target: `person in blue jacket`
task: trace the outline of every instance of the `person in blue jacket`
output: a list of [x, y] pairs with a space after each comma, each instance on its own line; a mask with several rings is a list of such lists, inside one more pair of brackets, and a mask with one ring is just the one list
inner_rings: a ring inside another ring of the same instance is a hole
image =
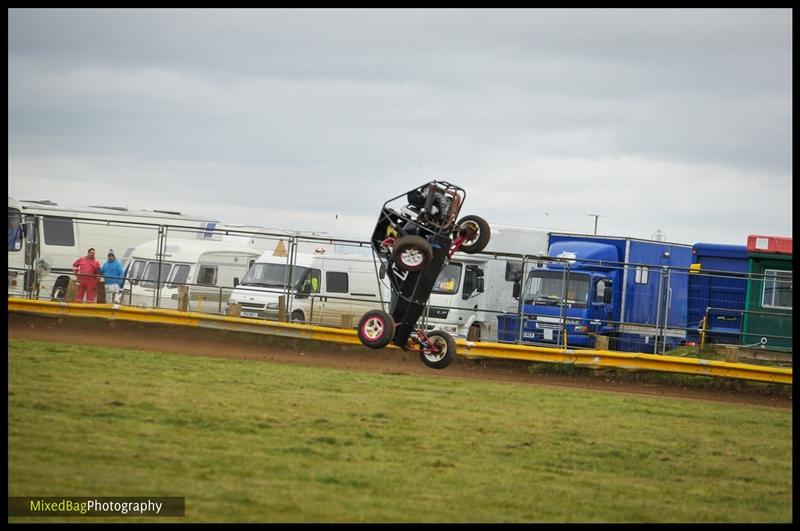
[[101, 274], [103, 275], [107, 300], [113, 304], [117, 304], [121, 298], [121, 291], [124, 284], [124, 272], [120, 262], [116, 260], [113, 249], [107, 254], [107, 260], [103, 265], [101, 269]]

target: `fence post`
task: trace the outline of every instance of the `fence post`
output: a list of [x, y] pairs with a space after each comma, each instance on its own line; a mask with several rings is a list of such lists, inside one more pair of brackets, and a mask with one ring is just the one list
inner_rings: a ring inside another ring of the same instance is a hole
[[665, 290], [665, 303], [661, 331], [661, 354], [666, 353], [666, 346], [669, 323], [669, 316], [672, 296], [671, 298], [672, 291], [671, 284], [671, 276], [672, 270], [665, 265], [664, 270], [666, 275]]
[[653, 349], [653, 354], [658, 354], [658, 343], [660, 335], [659, 330], [661, 320], [662, 306], [662, 299], [664, 280], [664, 272], [662, 268], [659, 272], [659, 283], [656, 313], [654, 328], [655, 329]]
[[[564, 262], [564, 271], [562, 277], [562, 283], [561, 306], [560, 311], [559, 334], [559, 340], [563, 340], [565, 350], [567, 347], [565, 332], [566, 332], [565, 321], [566, 304], [567, 286], [569, 278], [569, 262]], [[562, 341], [558, 341], [556, 344], [560, 343]]]
[[188, 297], [189, 288], [185, 284], [178, 286], [178, 311], [188, 311], [189, 307], [189, 295]]
[[353, 328], [353, 317], [355, 317], [351, 314], [345, 313], [341, 315], [341, 328], [347, 329], [352, 328]]
[[77, 283], [75, 279], [69, 278], [67, 287], [65, 293], [64, 302], [75, 302], [76, 294], [76, 287]]
[[701, 321], [700, 340], [698, 354], [702, 351], [704, 347], [707, 327], [708, 325], [709, 309], [707, 306], [703, 320]]
[[161, 274], [162, 265], [163, 259], [163, 255], [165, 251], [164, 232], [164, 226], [159, 225], [158, 230], [158, 234], [156, 258], [156, 286], [154, 292], [154, 299], [153, 308], [160, 308]]
[[297, 242], [295, 236], [290, 236], [288, 239], [287, 268], [287, 276], [284, 288], [285, 288], [284, 304], [283, 319], [280, 318], [280, 301], [279, 304], [279, 320], [283, 322], [287, 322], [286, 315], [287, 307], [292, 304], [293, 295], [293, 283], [295, 263], [295, 258], [297, 250]]
[[522, 333], [524, 322], [524, 317], [523, 313], [524, 309], [524, 291], [527, 272], [527, 255], [523, 255], [520, 283], [520, 291], [518, 301], [518, 319], [519, 323], [518, 328], [518, 335], [516, 343], [521, 345], [522, 341]]
[[286, 309], [286, 295], [280, 295], [278, 298], [278, 321], [283, 322], [287, 322]]

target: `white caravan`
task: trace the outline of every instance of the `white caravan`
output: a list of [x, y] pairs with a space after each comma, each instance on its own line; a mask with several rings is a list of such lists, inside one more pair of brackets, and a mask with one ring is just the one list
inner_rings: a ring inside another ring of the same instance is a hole
[[[159, 210], [129, 210], [125, 207], [103, 206], [75, 207], [60, 205], [50, 201], [21, 201], [8, 197], [8, 294], [26, 296], [32, 293], [43, 298], [63, 299], [72, 270], [72, 264], [78, 258], [86, 255], [88, 248], [95, 248], [98, 261], [104, 263], [108, 249], [114, 249], [118, 260], [125, 265], [135, 245], [158, 237], [160, 225], [172, 236], [181, 235], [185, 238], [212, 239], [219, 220], [184, 215], [178, 212]], [[34, 279], [38, 269], [39, 285], [37, 290]]]
[[236, 285], [264, 250], [236, 241], [206, 241], [169, 239], [165, 245], [159, 274], [158, 239], [137, 246], [133, 251], [127, 273], [127, 284], [123, 292], [122, 303], [140, 307], [156, 307], [170, 309], [179, 309], [179, 286], [188, 285], [189, 310], [213, 313], [221, 313], [226, 310], [228, 298]]
[[440, 329], [453, 335], [474, 340], [497, 340], [497, 316], [500, 312], [517, 311], [517, 301], [513, 296], [513, 272], [517, 265], [521, 266], [521, 259], [495, 258], [492, 253], [547, 255], [549, 230], [503, 225], [490, 225], [490, 240], [486, 248], [479, 254], [456, 253], [439, 275], [429, 298], [426, 325], [427, 330]]
[[377, 278], [378, 265], [373, 257], [350, 254], [329, 254], [322, 252], [307, 254], [298, 253], [291, 266], [287, 256], [276, 256], [270, 250], [261, 256], [251, 268], [231, 295], [229, 302], [239, 304], [241, 317], [277, 320], [279, 316], [279, 297], [285, 296], [287, 314], [291, 321], [334, 326], [354, 327], [365, 312], [371, 309], [381, 308], [389, 299], [389, 292]]

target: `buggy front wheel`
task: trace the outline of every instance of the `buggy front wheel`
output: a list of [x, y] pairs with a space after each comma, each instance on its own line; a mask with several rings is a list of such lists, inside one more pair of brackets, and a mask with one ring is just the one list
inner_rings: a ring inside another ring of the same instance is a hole
[[359, 339], [363, 345], [373, 349], [379, 349], [388, 345], [394, 337], [395, 326], [392, 316], [385, 312], [380, 310], [371, 310], [363, 315], [358, 324], [357, 331]]
[[481, 252], [488, 244], [490, 239], [490, 228], [488, 222], [479, 216], [469, 215], [458, 221], [458, 235], [466, 237], [459, 250], [469, 254]]
[[448, 333], [438, 330], [427, 332], [428, 339], [433, 348], [429, 351], [423, 347], [420, 356], [424, 364], [433, 369], [443, 369], [451, 364], [455, 356], [456, 348], [454, 340]]

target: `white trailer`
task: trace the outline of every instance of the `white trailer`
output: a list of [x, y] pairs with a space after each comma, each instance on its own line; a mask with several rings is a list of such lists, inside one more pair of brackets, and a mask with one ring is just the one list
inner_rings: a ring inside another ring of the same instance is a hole
[[179, 309], [179, 286], [188, 286], [188, 310], [222, 314], [227, 308], [228, 299], [234, 288], [245, 275], [250, 267], [263, 252], [263, 248], [257, 248], [248, 241], [242, 242], [240, 238], [223, 238], [217, 241], [168, 239], [159, 253], [159, 240], [153, 240], [139, 245], [133, 250], [127, 273], [127, 283], [122, 296], [122, 303], [140, 307], [155, 307], [169, 309]]
[[473, 340], [497, 340], [497, 314], [517, 310], [517, 301], [513, 296], [514, 281], [509, 275], [509, 263], [522, 261], [493, 257], [492, 253], [547, 255], [549, 230], [543, 229], [490, 224], [490, 241], [481, 254], [456, 253], [444, 268], [437, 279], [428, 301], [426, 328], [444, 330], [452, 335]]
[[363, 313], [389, 301], [389, 292], [377, 278], [378, 264], [373, 257], [352, 254], [298, 253], [293, 261], [287, 256], [277, 256], [271, 251], [266, 251], [254, 264], [231, 295], [229, 302], [240, 305], [240, 317], [277, 320], [279, 316], [279, 300], [282, 295], [285, 301], [287, 314], [292, 322], [306, 322], [320, 325], [354, 327]]
[[63, 299], [72, 270], [72, 264], [78, 258], [86, 255], [89, 248], [95, 248], [98, 261], [103, 262], [109, 249], [114, 249], [118, 260], [125, 265], [136, 245], [158, 237], [159, 227], [176, 237], [210, 239], [214, 237], [213, 229], [221, 222], [213, 219], [184, 215], [179, 212], [160, 210], [132, 210], [117, 206], [99, 206], [77, 207], [58, 204], [49, 200], [37, 201], [21, 201], [9, 196], [8, 201], [8, 295], [28, 296], [32, 293], [37, 297]]

